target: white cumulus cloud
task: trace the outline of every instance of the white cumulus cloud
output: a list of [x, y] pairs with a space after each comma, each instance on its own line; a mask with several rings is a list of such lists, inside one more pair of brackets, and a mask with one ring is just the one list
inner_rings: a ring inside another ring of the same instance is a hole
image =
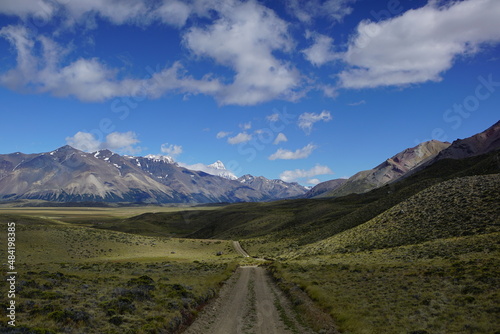
[[[14, 90], [36, 93], [49, 93], [58, 97], [67, 97], [72, 96], [86, 102], [99, 102], [119, 96], [133, 96], [153, 98], [158, 98], [168, 92], [213, 94], [219, 91], [222, 86], [216, 79], [208, 78], [196, 79], [185, 74], [183, 67], [179, 62], [175, 62], [171, 67], [161, 68], [152, 74], [150, 78], [141, 79], [119, 78], [119, 70], [106, 66], [96, 58], [79, 58], [71, 62], [65, 62], [65, 55], [70, 51], [49, 38], [42, 35], [34, 36], [23, 26], [7, 26], [0, 29], [0, 36], [8, 40], [17, 52], [17, 66], [0, 74], [0, 84]], [[36, 49], [41, 49], [43, 53], [37, 54]]]
[[321, 182], [320, 180], [316, 178], [313, 178], [308, 180], [307, 179], [306, 183], [312, 185], [316, 185], [320, 183]]
[[137, 134], [131, 131], [123, 132], [124, 133], [116, 132], [110, 133], [106, 138], [105, 146], [111, 150], [115, 150], [124, 151], [132, 153], [138, 152], [142, 149], [134, 147], [134, 145], [140, 142], [137, 138]]
[[250, 141], [252, 139], [252, 135], [245, 132], [242, 132], [233, 137], [229, 137], [227, 141], [229, 144], [234, 145]]
[[182, 153], [183, 151], [182, 147], [183, 146], [171, 144], [165, 143], [161, 145], [161, 152], [169, 155], [174, 157]]
[[333, 174], [333, 171], [328, 167], [319, 164], [308, 170], [301, 169], [289, 170], [284, 171], [280, 175], [280, 179], [286, 182], [296, 182], [301, 179], [305, 179], [313, 178], [319, 175], [326, 175]]
[[312, 153], [312, 152], [318, 147], [313, 144], [310, 143], [304, 147], [293, 151], [288, 150], [280, 148], [267, 159], [272, 160], [278, 160], [276, 159], [288, 160], [303, 159], [309, 157]]
[[197, 56], [208, 57], [220, 64], [229, 67], [235, 71], [233, 80], [215, 95], [219, 102], [224, 105], [229, 104], [250, 105], [267, 101], [276, 98], [292, 100], [297, 99], [297, 94], [294, 90], [299, 84], [301, 79], [298, 70], [289, 63], [279, 59], [273, 55], [273, 51], [289, 52], [293, 51], [294, 44], [291, 36], [288, 31], [288, 24], [276, 15], [274, 11], [254, 1], [241, 2], [237, 1], [227, 1], [219, 6], [217, 10], [220, 17], [207, 27], [197, 26], [190, 29], [184, 34], [184, 44]]
[[369, 88], [381, 86], [402, 85], [442, 80], [442, 73], [450, 69], [459, 56], [468, 56], [479, 52], [483, 44], [500, 43], [500, 0], [465, 0], [447, 2], [431, 1], [424, 7], [408, 11], [401, 15], [384, 21], [374, 22], [367, 20], [361, 22], [345, 53], [341, 57], [350, 68], [346, 69], [339, 74], [340, 85], [346, 88]]
[[108, 134], [103, 142], [98, 140], [93, 133], [79, 131], [74, 136], [66, 138], [66, 143], [71, 146], [82, 151], [91, 152], [103, 149], [107, 149], [124, 153], [134, 154], [143, 150], [135, 144], [141, 142], [137, 139], [137, 135], [133, 131], [125, 132], [115, 132]]
[[100, 149], [102, 144], [99, 140], [97, 140], [93, 134], [79, 131], [74, 136], [70, 137], [66, 137], [66, 143], [71, 146], [77, 149], [88, 152], [92, 152], [96, 151]]
[[318, 34], [313, 34], [314, 44], [308, 48], [303, 50], [302, 51], [306, 59], [314, 65], [318, 67], [326, 63], [341, 58], [338, 54], [333, 51], [333, 39], [329, 36]]

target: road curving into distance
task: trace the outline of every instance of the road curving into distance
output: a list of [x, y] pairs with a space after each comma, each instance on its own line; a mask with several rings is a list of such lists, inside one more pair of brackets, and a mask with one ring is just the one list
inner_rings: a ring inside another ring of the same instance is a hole
[[245, 257], [250, 257], [250, 256], [241, 246], [239, 242], [240, 241], [233, 241], [233, 246], [238, 253]]

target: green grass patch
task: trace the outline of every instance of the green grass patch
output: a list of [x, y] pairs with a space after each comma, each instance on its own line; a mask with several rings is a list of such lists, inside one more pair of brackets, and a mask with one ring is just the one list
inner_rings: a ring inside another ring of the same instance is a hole
[[498, 302], [500, 295], [500, 251], [496, 249], [479, 249], [471, 245], [500, 245], [500, 236], [496, 234], [457, 238], [449, 241], [439, 240], [426, 245], [407, 246], [368, 252], [342, 254], [305, 258], [274, 265], [275, 275], [307, 292], [308, 295], [332, 315], [342, 331], [348, 333], [434, 333], [496, 333], [500, 309]]

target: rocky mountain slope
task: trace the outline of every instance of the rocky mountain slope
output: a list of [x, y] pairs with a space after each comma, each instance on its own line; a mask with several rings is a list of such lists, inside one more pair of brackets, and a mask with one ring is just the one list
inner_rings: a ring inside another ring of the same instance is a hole
[[342, 196], [352, 193], [363, 193], [397, 180], [416, 167], [434, 158], [444, 149], [450, 146], [450, 143], [441, 142], [435, 140], [431, 140], [420, 144], [412, 148], [408, 148], [388, 159], [373, 169], [362, 171], [354, 175], [341, 185], [331, 189], [324, 187], [327, 191], [316, 195], [318, 197]]
[[323, 182], [322, 182], [318, 184], [308, 191], [303, 197], [306, 198], [312, 198], [320, 195], [325, 193], [333, 191], [344, 184], [349, 179], [335, 179]]
[[[287, 184], [267, 180], [271, 185], [276, 183], [279, 190], [275, 191], [268, 189], [261, 191], [237, 180], [233, 180], [199, 171], [194, 171], [181, 167], [170, 157], [150, 155], [145, 157], [122, 156], [105, 149], [92, 153], [85, 153], [67, 145], [52, 152], [30, 155], [19, 153], [0, 155], [0, 200], [29, 199], [38, 199], [63, 202], [82, 201], [113, 202], [170, 203], [201, 203], [255, 201], [284, 198], [280, 195], [287, 197], [287, 192], [282, 189]], [[300, 193], [294, 184], [290, 186]], [[301, 194], [306, 192], [305, 187]]]
[[411, 175], [443, 159], [453, 159], [457, 160], [484, 154], [500, 149], [500, 120], [484, 131], [464, 139], [457, 139], [448, 147], [440, 152], [433, 158], [425, 162], [408, 173], [406, 176]]
[[269, 199], [278, 198], [288, 198], [300, 196], [304, 195], [306, 188], [294, 182], [292, 183], [288, 183], [281, 180], [277, 179], [270, 180], [262, 176], [256, 177], [248, 174], [238, 178], [238, 181], [243, 184], [247, 185], [261, 192], [265, 196]]

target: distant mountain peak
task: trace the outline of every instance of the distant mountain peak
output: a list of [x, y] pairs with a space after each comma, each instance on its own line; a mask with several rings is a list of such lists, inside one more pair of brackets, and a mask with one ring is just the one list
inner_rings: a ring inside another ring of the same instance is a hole
[[254, 176], [249, 174], [245, 174], [236, 180], [238, 181], [246, 186], [248, 186], [263, 192], [267, 192], [271, 198], [274, 197], [289, 198], [298, 197], [304, 195], [308, 190], [308, 189], [295, 182], [289, 183], [283, 181], [279, 179], [268, 179], [262, 176]]
[[78, 150], [73, 147], [69, 145], [65, 145], [55, 150], [56, 151], [61, 151], [74, 150], [72, 151]]
[[227, 170], [225, 166], [222, 161], [218, 160], [217, 161], [207, 166], [210, 168], [216, 169], [219, 170]]
[[433, 162], [439, 160], [448, 158], [455, 159], [460, 159], [479, 155], [500, 149], [500, 120], [484, 131], [467, 138], [455, 140], [448, 148], [444, 150], [435, 158]]
[[207, 172], [214, 175], [230, 180], [235, 180], [239, 178], [226, 168], [222, 161], [218, 160], [217, 161], [211, 164], [205, 166], [208, 168]]

